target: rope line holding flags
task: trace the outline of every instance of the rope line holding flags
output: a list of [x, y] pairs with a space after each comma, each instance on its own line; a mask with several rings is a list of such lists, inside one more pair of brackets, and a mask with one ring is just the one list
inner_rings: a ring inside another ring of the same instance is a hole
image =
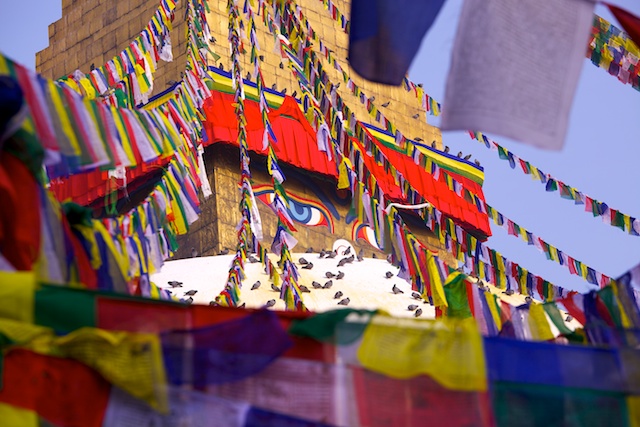
[[[499, 226], [505, 227], [510, 235], [519, 236], [530, 245], [534, 245], [545, 254], [547, 260], [553, 261], [566, 268], [571, 274], [579, 276], [593, 285], [592, 277], [606, 276], [572, 257], [529, 232], [488, 205], [478, 197], [467, 189], [448, 173], [432, 163], [431, 170], [434, 175], [444, 174], [448, 187], [457, 194], [462, 197], [468, 198], [474, 201], [474, 205], [480, 213], [485, 213]], [[318, 58], [311, 47], [305, 49], [314, 62], [321, 81], [331, 88], [331, 99], [335, 98], [337, 103], [342, 103], [341, 97], [334, 90], [335, 86], [330, 82], [329, 78], [322, 69]], [[299, 26], [307, 29], [309, 34], [315, 34], [312, 27], [303, 15], [300, 7], [296, 5], [296, 13], [294, 17], [301, 17], [302, 24], [298, 21]], [[406, 144], [406, 138], [396, 129], [396, 141], [401, 140]], [[367, 151], [376, 152], [375, 145], [365, 144]], [[391, 164], [384, 166], [389, 168], [400, 177], [402, 176]], [[378, 161], [385, 162], [384, 155], [380, 154], [374, 154]], [[418, 156], [416, 163], [427, 163], [420, 159], [423, 153], [416, 152]], [[352, 82], [347, 73], [343, 71], [344, 78]], [[360, 92], [359, 100], [367, 99], [364, 94]], [[353, 113], [345, 112], [345, 116], [353, 118]], [[324, 48], [322, 43], [316, 37], [315, 42], [320, 42], [320, 49]], [[389, 121], [390, 128], [396, 128]], [[358, 87], [352, 84], [347, 87]], [[404, 190], [406, 186], [400, 185]], [[367, 100], [368, 105], [372, 103]], [[339, 67], [337, 60], [335, 63]]]
[[[500, 254], [484, 245], [448, 218], [432, 207], [427, 210], [426, 220], [428, 225], [445, 246], [451, 252], [480, 278], [490, 281], [502, 289], [510, 290], [528, 295], [537, 291], [543, 300], [550, 300], [566, 296], [568, 291], [532, 274], [525, 269], [501, 256]], [[325, 108], [333, 107], [323, 88], [323, 82], [321, 74], [316, 70], [311, 74], [315, 77], [310, 79], [299, 77], [296, 70], [304, 68], [296, 62], [297, 54], [282, 42], [282, 52], [291, 60], [290, 65], [304, 93], [311, 92], [312, 99], [321, 99]], [[584, 268], [588, 283], [604, 286], [610, 282], [610, 278], [589, 268]], [[303, 102], [308, 111], [312, 111], [317, 122], [312, 121], [312, 126], [320, 126], [324, 118], [323, 110], [318, 106]], [[382, 225], [381, 220], [372, 224], [379, 244], [384, 247], [380, 242], [384, 241], [385, 236], [381, 233]], [[340, 153], [331, 137], [331, 143], [335, 148], [327, 150], [341, 159]], [[376, 184], [372, 193], [384, 194]], [[369, 182], [375, 183], [375, 179], [370, 175]], [[362, 166], [356, 166], [356, 170], [365, 170]], [[347, 142], [349, 138], [336, 138]], [[274, 24], [271, 28], [283, 28]], [[351, 162], [358, 164], [355, 159], [350, 158]], [[331, 111], [326, 110], [326, 115], [331, 115]], [[307, 55], [313, 49], [306, 49]], [[312, 87], [316, 89], [316, 94], [312, 92]], [[380, 197], [372, 197], [372, 201]], [[352, 124], [357, 127], [357, 122]], [[332, 133], [337, 130], [332, 128]], [[270, 17], [264, 20], [270, 21]], [[354, 200], [358, 199], [357, 195]]]
[[280, 298], [285, 301], [285, 307], [290, 310], [306, 310], [302, 300], [302, 293], [298, 285], [299, 273], [297, 267], [293, 261], [290, 251], [297, 243], [291, 232], [295, 230], [290, 213], [288, 197], [284, 188], [283, 183], [286, 178], [279, 166], [278, 161], [273, 145], [278, 142], [272, 129], [268, 116], [269, 110], [264, 90], [264, 82], [258, 56], [259, 49], [253, 7], [249, 1], [245, 0], [243, 8], [249, 28], [249, 38], [251, 45], [251, 55], [250, 60], [254, 66], [253, 74], [257, 85], [260, 111], [264, 128], [263, 147], [268, 149], [267, 158], [267, 170], [271, 178], [274, 192], [271, 208], [278, 218], [277, 228], [271, 248], [273, 253], [280, 255], [279, 265], [283, 271], [280, 292]]
[[[153, 77], [157, 68], [157, 62], [161, 59], [166, 62], [171, 62], [173, 58], [170, 34], [175, 11], [178, 1], [172, 0], [162, 0], [147, 25], [124, 50], [103, 65], [93, 68], [87, 75], [78, 70], [57, 80], [66, 84], [77, 92], [89, 99], [101, 97], [110, 105], [128, 106], [134, 106], [148, 101], [148, 97], [153, 89]], [[131, 93], [131, 97], [126, 96], [127, 91]]]
[[[617, 210], [609, 208], [608, 204], [601, 202], [554, 178], [514, 154], [480, 132], [469, 131], [469, 135], [489, 148], [497, 151], [501, 159], [508, 160], [513, 170], [518, 164], [524, 173], [541, 182], [549, 192], [559, 191], [561, 197], [585, 205], [585, 212], [591, 212], [594, 217], [602, 216], [603, 221], [634, 236], [640, 236], [640, 220]], [[595, 15], [588, 55], [598, 53], [597, 65], [601, 62], [610, 70], [614, 69], [625, 75], [627, 80], [621, 79], [624, 83], [631, 83], [640, 91], [640, 66], [639, 62], [640, 50], [623, 32], [599, 16]], [[393, 133], [398, 132], [393, 124], [388, 121], [369, 99], [351, 79], [343, 68], [319, 39], [298, 7], [297, 11], [304, 22], [311, 36], [319, 45], [328, 61], [340, 72], [354, 95], [360, 98], [361, 102], [367, 106], [371, 116]], [[425, 93], [421, 85], [416, 85], [406, 77], [403, 84], [408, 91], [414, 91], [417, 97], [423, 98], [423, 107], [434, 115], [439, 115], [442, 105]], [[400, 134], [396, 139], [401, 144], [406, 144], [406, 138]], [[459, 186], [453, 178], [450, 186], [457, 192]], [[486, 209], [478, 201], [478, 211], [487, 213]], [[328, 0], [321, 0], [329, 7], [334, 5]], [[610, 62], [617, 58], [618, 64]]]

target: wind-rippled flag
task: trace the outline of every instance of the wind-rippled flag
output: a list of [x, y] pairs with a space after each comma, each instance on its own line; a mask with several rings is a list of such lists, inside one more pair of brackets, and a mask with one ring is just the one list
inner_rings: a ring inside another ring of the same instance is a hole
[[349, 61], [354, 70], [363, 77], [374, 82], [392, 85], [400, 85], [408, 69], [418, 50], [423, 37], [434, 22], [445, 0], [353, 0], [351, 8], [351, 25], [349, 45]]

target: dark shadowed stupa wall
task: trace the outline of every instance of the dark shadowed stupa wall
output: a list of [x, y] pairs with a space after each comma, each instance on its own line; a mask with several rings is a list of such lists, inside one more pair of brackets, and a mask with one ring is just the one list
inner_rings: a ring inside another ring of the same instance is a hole
[[[45, 77], [55, 79], [71, 73], [77, 69], [88, 73], [92, 64], [99, 66], [115, 56], [146, 26], [158, 4], [156, 0], [62, 0], [62, 18], [49, 26], [49, 47], [36, 54], [36, 69]], [[181, 238], [177, 257], [191, 257], [192, 248], [202, 255], [215, 255], [224, 247], [233, 249], [236, 243], [235, 226], [239, 219], [238, 202], [239, 156], [237, 148], [215, 144], [205, 150], [205, 164], [214, 195], [203, 202], [201, 218], [192, 225], [189, 233]], [[325, 9], [322, 0], [306, 0], [298, 2], [317, 34], [334, 53], [350, 76], [368, 97], [375, 96], [375, 103], [403, 134], [410, 138], [419, 137], [428, 142], [435, 141], [441, 147], [441, 137], [438, 129], [427, 124], [421, 102], [414, 94], [400, 87], [390, 87], [365, 81], [348, 68], [347, 57], [348, 37]], [[285, 166], [284, 171], [287, 176], [285, 187], [295, 201], [299, 199], [297, 215], [302, 219], [309, 216], [308, 224], [314, 224], [323, 211], [325, 216], [320, 225], [304, 225], [296, 223], [298, 231], [294, 235], [301, 243], [295, 250], [330, 248], [336, 238], [354, 239], [359, 224], [347, 223], [349, 206], [346, 195], [337, 193], [334, 181], [311, 172]], [[279, 53], [274, 53], [274, 39], [260, 18], [256, 16], [260, 53], [264, 57], [261, 66], [267, 88], [274, 86], [280, 91], [286, 88], [289, 95], [300, 88], [287, 67], [280, 68], [281, 59]], [[181, 0], [176, 9], [172, 39], [174, 61], [170, 63], [159, 61], [154, 83], [154, 93], [161, 93], [170, 81], [178, 81], [186, 63], [184, 14], [185, 2]], [[211, 10], [208, 20], [215, 42], [211, 48], [222, 58], [211, 65], [229, 69], [228, 17], [226, 0], [208, 0]], [[324, 65], [333, 83], [342, 82], [339, 93], [360, 120], [381, 126], [372, 119], [363, 105], [345, 86], [342, 76], [326, 61]], [[252, 161], [254, 185], [268, 196], [269, 177], [264, 170], [264, 158], [255, 155]], [[275, 217], [267, 206], [260, 202], [266, 242], [270, 241], [276, 226]], [[442, 249], [436, 239], [423, 227], [415, 227], [411, 229], [435, 249]], [[347, 16], [350, 8], [348, 1], [334, 0], [334, 4]], [[244, 75], [251, 70], [248, 52], [243, 58]], [[360, 238], [360, 245], [371, 250], [375, 249]], [[387, 108], [379, 107], [386, 102], [390, 103]], [[360, 235], [367, 234], [360, 228]]]

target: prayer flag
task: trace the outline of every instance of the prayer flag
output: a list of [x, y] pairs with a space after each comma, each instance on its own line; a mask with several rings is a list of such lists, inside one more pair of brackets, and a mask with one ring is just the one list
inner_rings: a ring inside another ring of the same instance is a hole
[[349, 62], [356, 72], [366, 79], [383, 84], [400, 85], [419, 47], [423, 37], [435, 20], [445, 0], [353, 0], [351, 7], [351, 27], [349, 45]]

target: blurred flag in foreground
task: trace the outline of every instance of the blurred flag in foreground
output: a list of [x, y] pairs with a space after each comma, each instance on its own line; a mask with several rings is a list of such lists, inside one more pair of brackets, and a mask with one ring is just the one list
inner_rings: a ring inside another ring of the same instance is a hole
[[351, 25], [349, 47], [349, 61], [354, 70], [363, 77], [374, 82], [393, 85], [400, 85], [409, 67], [419, 48], [422, 38], [435, 20], [445, 0], [353, 0], [351, 8]]

